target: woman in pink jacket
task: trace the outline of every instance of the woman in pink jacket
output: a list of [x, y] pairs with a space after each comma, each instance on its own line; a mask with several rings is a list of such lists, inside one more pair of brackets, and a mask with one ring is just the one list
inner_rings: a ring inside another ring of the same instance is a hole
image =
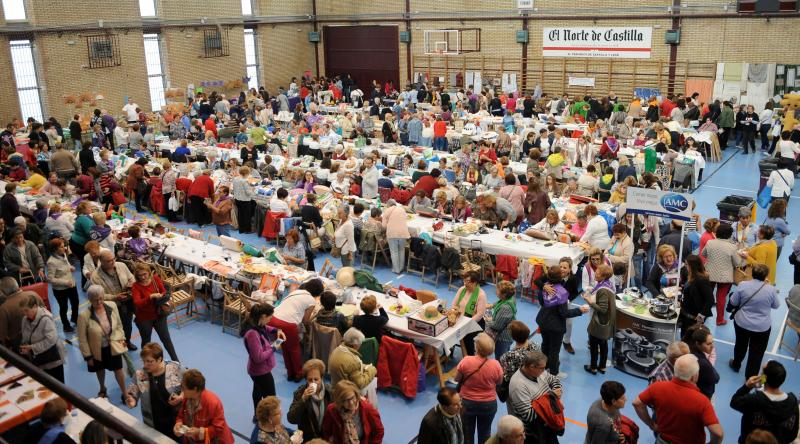
[[387, 208], [382, 217], [382, 225], [386, 231], [386, 238], [389, 245], [392, 264], [392, 271], [397, 274], [402, 273], [405, 262], [405, 248], [406, 242], [410, 237], [407, 222], [407, 216], [404, 208], [396, 203], [394, 199], [387, 200]]

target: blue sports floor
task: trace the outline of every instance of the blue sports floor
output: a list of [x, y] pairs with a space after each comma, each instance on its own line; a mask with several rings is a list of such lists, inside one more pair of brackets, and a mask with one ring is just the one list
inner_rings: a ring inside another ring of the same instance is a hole
[[[240, 339], [221, 332], [221, 327], [204, 322], [191, 322], [179, 329], [173, 323], [171, 333], [178, 354], [184, 366], [201, 370], [207, 378], [207, 388], [218, 394], [223, 402], [228, 423], [235, 432], [237, 443], [244, 443], [252, 430], [251, 382], [246, 372], [246, 352]], [[599, 387], [603, 380], [619, 380], [627, 389], [628, 404], [623, 411], [627, 416], [636, 417], [630, 403], [646, 386], [646, 381], [628, 375], [610, 367], [606, 375], [591, 376], [582, 369], [588, 361], [586, 330], [588, 316], [575, 318], [572, 342], [576, 350], [575, 356], [562, 351], [560, 368], [569, 375], [564, 382], [564, 400], [568, 422], [562, 443], [583, 443], [586, 413], [591, 403], [599, 397]], [[715, 203], [730, 194], [754, 196], [758, 186], [759, 175], [757, 163], [762, 157], [759, 153], [744, 155], [735, 147], [724, 151], [724, 160], [720, 163], [708, 163], [704, 176], [705, 180], [694, 194], [698, 211], [704, 219], [719, 216]], [[435, 402], [437, 387], [433, 377], [429, 377], [427, 390], [418, 394], [416, 400], [406, 400], [397, 393], [379, 393], [379, 408], [386, 431], [384, 442], [405, 444], [415, 437], [422, 417]], [[717, 369], [722, 377], [716, 391], [714, 404], [726, 434], [725, 442], [735, 442], [739, 430], [740, 416], [729, 408], [730, 397], [743, 382], [743, 374], [734, 374], [726, 364], [732, 356], [734, 335], [732, 322], [719, 328], [710, 322], [717, 349]], [[784, 304], [773, 316], [773, 327], [766, 359], [777, 359], [787, 367], [789, 375], [784, 390], [800, 393], [800, 365], [789, 357], [790, 351], [777, 349], [778, 334], [786, 313]], [[66, 368], [66, 382], [87, 397], [96, 396], [98, 390], [96, 378], [88, 373], [77, 345], [67, 345], [69, 359]], [[379, 265], [375, 274], [381, 282], [437, 291], [442, 298], [451, 300], [455, 292], [446, 290], [446, 284], [435, 288], [429, 284], [422, 284], [417, 276], [394, 275], [388, 267]], [[778, 262], [778, 285], [784, 298], [792, 284], [792, 269], [787, 259], [791, 242], [800, 231], [800, 224], [791, 223], [795, 234], [791, 235]], [[283, 413], [287, 412], [292, 393], [297, 385], [287, 381], [281, 356], [273, 373], [279, 397], [283, 400]], [[527, 302], [520, 302], [518, 318], [534, 327], [537, 307]], [[788, 210], [788, 221], [800, 221], [800, 192], [796, 189]], [[111, 376], [106, 376], [109, 400], [120, 404], [120, 393]], [[642, 429], [641, 442], [652, 443], [652, 434]], [[252, 235], [243, 235], [242, 240], [252, 243], [263, 243]], [[487, 293], [492, 301], [497, 300], [492, 287], [488, 287]], [[505, 406], [500, 405], [496, 419], [507, 412]], [[318, 270], [326, 257], [317, 256], [316, 262]], [[766, 213], [762, 209], [758, 216], [758, 222], [762, 221]], [[135, 343], [139, 345], [138, 335], [134, 327]], [[141, 416], [137, 407], [131, 414]], [[87, 305], [82, 294], [83, 308]]]

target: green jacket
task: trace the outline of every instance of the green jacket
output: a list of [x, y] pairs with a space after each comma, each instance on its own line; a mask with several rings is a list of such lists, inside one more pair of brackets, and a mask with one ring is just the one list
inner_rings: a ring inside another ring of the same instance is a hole
[[732, 108], [725, 106], [723, 106], [720, 114], [716, 123], [717, 123], [718, 127], [723, 128], [730, 128], [734, 127], [735, 123], [735, 117]]

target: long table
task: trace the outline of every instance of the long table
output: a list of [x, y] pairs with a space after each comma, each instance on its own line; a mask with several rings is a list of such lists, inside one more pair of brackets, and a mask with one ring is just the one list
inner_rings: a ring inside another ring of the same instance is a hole
[[[175, 444], [175, 441], [143, 423], [126, 411], [114, 405], [106, 398], [93, 398], [89, 400], [98, 407], [104, 410], [122, 422], [131, 427], [136, 429], [155, 444]], [[76, 442], [80, 442], [80, 435], [93, 418], [81, 410], [75, 409], [71, 413], [71, 417], [65, 428], [65, 432]]]

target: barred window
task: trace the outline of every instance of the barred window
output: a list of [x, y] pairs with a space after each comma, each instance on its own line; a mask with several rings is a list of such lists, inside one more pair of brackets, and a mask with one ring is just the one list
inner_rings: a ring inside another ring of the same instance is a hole
[[204, 29], [204, 53], [205, 57], [220, 57], [229, 55], [229, 50], [228, 31], [220, 28]]
[[87, 36], [87, 47], [90, 69], [112, 67], [121, 65], [121, 58], [118, 45], [117, 36], [113, 35], [98, 35], [94, 36]]

